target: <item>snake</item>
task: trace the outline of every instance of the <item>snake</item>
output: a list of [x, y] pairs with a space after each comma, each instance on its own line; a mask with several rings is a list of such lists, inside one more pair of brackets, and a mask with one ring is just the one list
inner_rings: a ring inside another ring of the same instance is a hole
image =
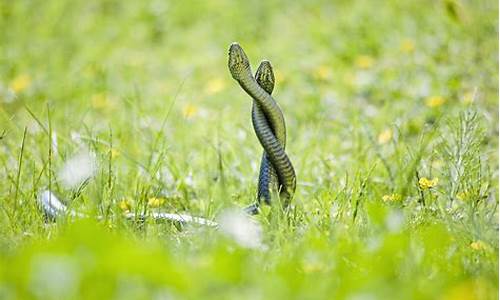
[[[294, 168], [288, 156], [285, 151], [286, 139], [286, 130], [284, 117], [278, 104], [271, 95], [274, 85], [274, 77], [272, 72], [272, 68], [269, 62], [263, 61], [256, 74], [256, 78], [253, 77], [249, 60], [241, 46], [237, 43], [232, 43], [229, 48], [229, 55], [228, 64], [229, 70], [232, 76], [239, 84], [242, 89], [253, 99], [252, 120], [255, 132], [260, 143], [264, 149], [264, 153], [260, 170], [257, 204], [253, 207], [258, 207], [262, 196], [267, 203], [270, 197], [266, 200], [269, 190], [269, 184], [272, 184], [273, 169], [276, 173], [279, 187], [278, 187], [280, 199], [285, 207], [290, 203], [296, 188], [296, 177]], [[272, 165], [268, 166], [267, 160]]]
[[[286, 208], [295, 192], [296, 184], [295, 171], [289, 157], [285, 152], [286, 138], [286, 132], [285, 121], [281, 109], [271, 95], [275, 82], [273, 70], [270, 62], [265, 60], [260, 63], [254, 78], [252, 74], [249, 61], [245, 53], [239, 44], [234, 43], [230, 45], [228, 65], [232, 76], [240, 85], [244, 91], [253, 98], [252, 111], [252, 123], [258, 139], [264, 150], [262, 155], [258, 181], [257, 203], [248, 206], [245, 211], [252, 214], [256, 214], [261, 201], [270, 204], [272, 192], [278, 191], [283, 204]], [[37, 199], [39, 204], [48, 219], [54, 220], [58, 217], [65, 214], [72, 217], [84, 218], [89, 216], [70, 209], [65, 205], [49, 190], [44, 190]], [[153, 212], [146, 214], [125, 213], [125, 218], [133, 220], [137, 218], [144, 220], [148, 217], [158, 220], [163, 220], [175, 222], [182, 224], [191, 223], [214, 227], [218, 227], [218, 223], [202, 218], [184, 214], [160, 212]], [[98, 216], [97, 219], [103, 219], [103, 216]]]
[[[277, 192], [279, 189], [279, 184], [276, 172], [270, 161], [266, 151], [263, 151], [259, 172], [257, 198], [258, 202], [263, 201], [270, 205], [272, 194]], [[260, 64], [255, 74], [255, 78], [258, 84], [270, 95], [271, 95], [274, 88], [275, 82], [274, 74], [271, 63], [264, 59]], [[263, 134], [262, 130], [269, 131], [269, 124], [266, 126], [259, 126], [258, 124], [266, 122], [268, 123], [267, 118], [263, 117], [263, 112], [258, 103], [254, 99], [252, 102], [252, 122], [255, 132], [259, 134]], [[281, 140], [278, 138], [285, 148], [286, 129], [280, 132]]]
[[[124, 219], [133, 220], [144, 221], [148, 218], [158, 221], [167, 221], [183, 225], [190, 224], [194, 224], [211, 227], [218, 227], [217, 223], [201, 217], [195, 217], [190, 215], [177, 213], [171, 213], [156, 211], [152, 211], [147, 213], [140, 213], [128, 212], [123, 215]], [[44, 213], [47, 221], [51, 220], [54, 221], [59, 217], [67, 215], [72, 218], [90, 218], [90, 215], [78, 212], [69, 208], [63, 203], [49, 190], [42, 191], [37, 199], [38, 204]], [[96, 220], [104, 220], [105, 216], [98, 215]]]

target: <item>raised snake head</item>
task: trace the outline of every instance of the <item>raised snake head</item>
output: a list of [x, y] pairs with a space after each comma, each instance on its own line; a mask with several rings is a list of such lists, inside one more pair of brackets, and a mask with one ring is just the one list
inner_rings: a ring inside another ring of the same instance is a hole
[[269, 60], [262, 60], [256, 72], [255, 77], [256, 80], [259, 85], [269, 94], [271, 94], [274, 88], [275, 83], [275, 79], [272, 66]]
[[248, 75], [252, 76], [251, 71], [250, 64], [248, 58], [243, 50], [239, 44], [235, 42], [230, 45], [229, 52], [229, 57], [228, 66], [232, 76], [236, 80], [242, 80], [248, 77]]

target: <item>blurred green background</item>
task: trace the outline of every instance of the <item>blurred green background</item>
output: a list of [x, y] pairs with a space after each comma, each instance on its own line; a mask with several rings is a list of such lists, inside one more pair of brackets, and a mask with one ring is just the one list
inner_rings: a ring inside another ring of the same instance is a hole
[[[72, 299], [76, 298], [163, 299], [293, 299], [497, 299], [498, 295], [498, 6], [497, 0], [383, 1], [18, 1], [0, 0], [0, 269], [0, 299]], [[256, 218], [261, 246], [249, 248], [225, 230], [190, 227], [181, 229], [177, 224], [126, 221], [121, 212], [155, 210], [184, 212], [213, 219], [234, 206], [241, 207], [254, 201], [261, 148], [250, 124], [251, 100], [231, 77], [227, 68], [227, 48], [235, 40], [242, 45], [255, 69], [261, 59], [270, 59], [276, 73], [275, 97], [285, 114], [288, 136], [287, 151], [297, 171], [298, 186], [291, 211], [284, 213], [272, 207]], [[49, 188], [72, 208], [90, 214], [89, 220], [77, 221], [64, 216], [55, 223], [46, 222], [35, 201], [41, 190]], [[64, 186], [61, 170], [80, 151], [89, 151], [97, 164], [93, 177], [75, 186]]]

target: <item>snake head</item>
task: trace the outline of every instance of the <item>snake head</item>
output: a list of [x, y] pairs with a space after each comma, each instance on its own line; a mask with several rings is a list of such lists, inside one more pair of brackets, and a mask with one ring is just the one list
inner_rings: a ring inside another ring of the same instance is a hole
[[239, 44], [235, 42], [230, 45], [229, 52], [229, 57], [228, 66], [232, 76], [236, 80], [241, 80], [246, 77], [247, 77], [249, 73], [251, 74], [250, 64], [248, 58], [243, 50]]
[[259, 85], [269, 94], [271, 94], [274, 88], [275, 83], [275, 79], [272, 66], [269, 60], [262, 60], [256, 72], [255, 77], [256, 80]]

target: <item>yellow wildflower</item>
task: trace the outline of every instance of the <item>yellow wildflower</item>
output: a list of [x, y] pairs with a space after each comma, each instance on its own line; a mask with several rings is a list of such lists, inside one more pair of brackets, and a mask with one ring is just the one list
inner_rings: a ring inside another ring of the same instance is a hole
[[425, 99], [425, 105], [432, 108], [441, 106], [442, 105], [446, 102], [446, 99], [440, 96], [432, 96]]
[[324, 269], [325, 269], [323, 265], [319, 263], [303, 263], [302, 266], [304, 272], [307, 273], [318, 273], [324, 271]]
[[306, 255], [306, 256], [302, 261], [301, 263], [303, 272], [306, 273], [319, 273], [325, 271], [327, 267], [326, 266], [321, 260], [320, 258], [313, 254], [309, 254], [311, 255]]
[[17, 93], [25, 90], [30, 87], [32, 81], [30, 76], [26, 74], [22, 74], [13, 79], [10, 83], [9, 86], [13, 91]]
[[393, 135], [391, 129], [384, 129], [378, 136], [378, 143], [381, 144], [385, 144], [391, 140]]
[[148, 200], [148, 206], [149, 206], [153, 208], [157, 208], [161, 206], [165, 203], [165, 199], [163, 198], [159, 198], [153, 197]]
[[415, 49], [415, 44], [413, 40], [409, 39], [405, 39], [401, 42], [400, 46], [400, 50], [405, 53], [410, 53], [414, 51]]
[[321, 65], [314, 70], [314, 75], [317, 79], [324, 80], [330, 79], [332, 74], [331, 72], [331, 68], [325, 65]]
[[111, 149], [111, 158], [115, 158], [119, 156], [120, 154], [120, 152], [119, 151], [115, 149]]
[[478, 240], [471, 243], [470, 246], [473, 250], [481, 251], [488, 250], [489, 248], [489, 246], [484, 242], [480, 240]]
[[104, 93], [97, 93], [99, 94], [94, 94], [91, 98], [91, 105], [96, 109], [107, 109], [112, 107], [112, 105], [109, 97]]
[[221, 91], [225, 88], [225, 82], [220, 78], [214, 78], [210, 80], [209, 80], [205, 87], [205, 91], [208, 95], [212, 95], [217, 93]]
[[432, 188], [436, 186], [437, 186], [439, 180], [437, 179], [439, 178], [433, 178], [432, 180], [425, 177], [423, 177], [419, 179], [419, 184], [420, 188], [424, 190]]
[[456, 198], [458, 198], [460, 200], [465, 201], [467, 199], [468, 195], [468, 193], [466, 192], [460, 192], [456, 194]]
[[384, 202], [397, 202], [401, 200], [401, 196], [399, 194], [395, 193], [391, 194], [388, 194], [383, 196], [382, 198]]
[[194, 117], [198, 112], [198, 107], [194, 105], [190, 104], [186, 104], [188, 105], [185, 105], [182, 111], [183, 116], [188, 119]]
[[374, 64], [375, 61], [374, 60], [371, 56], [365, 55], [361, 55], [357, 57], [355, 61], [356, 66], [362, 69], [367, 69], [371, 68]]
[[118, 204], [119, 208], [125, 212], [130, 212], [132, 209], [132, 203], [127, 199], [122, 199]]
[[464, 104], [468, 105], [473, 103], [475, 100], [475, 93], [473, 92], [468, 92], [464, 94], [462, 100], [463, 104]]

